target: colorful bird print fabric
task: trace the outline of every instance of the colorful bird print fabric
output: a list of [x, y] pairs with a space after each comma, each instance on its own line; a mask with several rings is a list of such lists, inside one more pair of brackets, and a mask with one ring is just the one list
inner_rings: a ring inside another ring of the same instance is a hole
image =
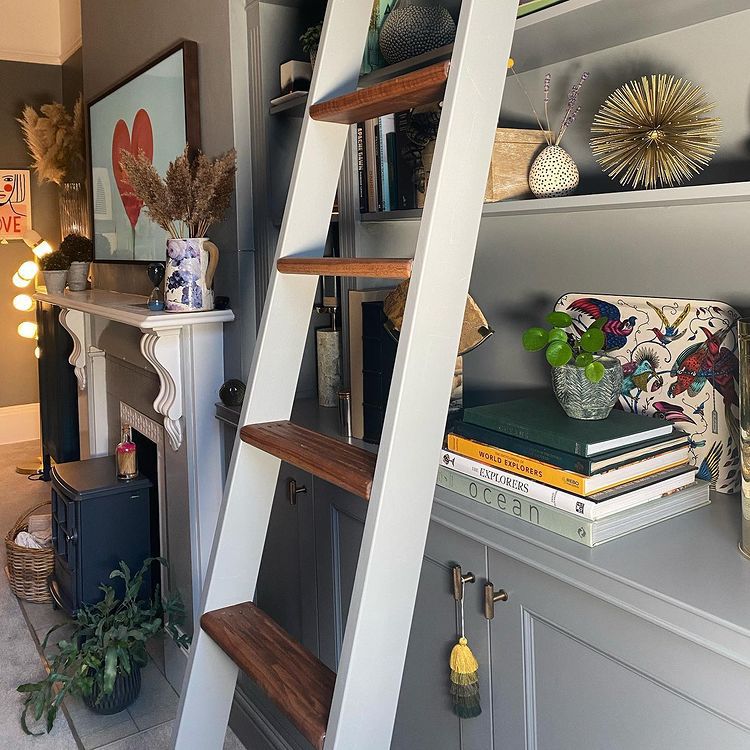
[[624, 376], [619, 405], [622, 410], [652, 415], [670, 422], [689, 434], [691, 451], [700, 478], [711, 482], [716, 490], [723, 493], [733, 493], [740, 488], [738, 400], [739, 361], [737, 355], [736, 322], [740, 314], [724, 302], [644, 297], [570, 293], [559, 298], [556, 309], [568, 312], [573, 318], [573, 328], [583, 331], [594, 319], [605, 317], [605, 350], [622, 362]]

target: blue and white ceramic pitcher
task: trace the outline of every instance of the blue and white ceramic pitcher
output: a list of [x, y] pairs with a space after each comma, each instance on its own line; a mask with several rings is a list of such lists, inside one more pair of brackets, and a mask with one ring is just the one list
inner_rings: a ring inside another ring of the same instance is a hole
[[213, 279], [219, 257], [219, 251], [216, 245], [205, 238], [167, 239], [167, 254], [165, 292], [165, 310], [172, 312], [208, 311], [214, 309], [214, 296], [212, 288]]

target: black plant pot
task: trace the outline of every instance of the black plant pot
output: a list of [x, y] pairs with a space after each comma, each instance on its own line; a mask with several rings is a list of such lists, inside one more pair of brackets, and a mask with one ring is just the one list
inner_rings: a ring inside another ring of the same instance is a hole
[[84, 703], [96, 714], [109, 715], [119, 713], [128, 707], [138, 698], [141, 688], [141, 668], [133, 664], [130, 675], [119, 673], [115, 680], [112, 692], [108, 695], [103, 696], [98, 703], [99, 693], [96, 687], [92, 690], [92, 694], [84, 699]]

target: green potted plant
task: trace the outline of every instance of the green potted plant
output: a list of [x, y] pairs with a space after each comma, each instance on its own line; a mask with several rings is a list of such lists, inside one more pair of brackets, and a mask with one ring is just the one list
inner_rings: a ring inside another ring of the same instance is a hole
[[68, 273], [68, 286], [71, 291], [85, 291], [87, 284], [90, 264], [93, 259], [93, 244], [92, 240], [77, 233], [73, 233], [66, 236], [60, 245], [60, 249], [70, 261], [70, 265]]
[[602, 328], [607, 323], [607, 318], [598, 318], [586, 329], [575, 325], [571, 316], [564, 312], [554, 311], [545, 318], [551, 328], [533, 327], [524, 331], [522, 338], [523, 347], [530, 352], [545, 350], [545, 356], [552, 369], [553, 390], [561, 406], [568, 416], [576, 419], [597, 420], [606, 418], [619, 397], [623, 378], [621, 363], [604, 352], [606, 337]]
[[179, 595], [172, 595], [162, 601], [158, 588], [152, 599], [138, 598], [145, 575], [154, 561], [166, 566], [164, 558], [148, 558], [133, 576], [124, 561], [110, 575], [110, 579], [122, 578], [123, 597], [119, 600], [113, 586], [102, 585], [103, 599], [97, 604], [84, 606], [76, 612], [74, 620], [50, 629], [41, 647], [45, 653], [51, 633], [62, 628], [71, 630], [67, 638], [58, 641], [53, 653], [47, 654], [48, 674], [41, 681], [19, 685], [18, 691], [26, 695], [21, 721], [22, 729], [28, 734], [36, 734], [29, 727], [29, 716], [35, 721], [44, 720], [47, 733], [51, 730], [60, 705], [67, 695], [79, 696], [95, 713], [113, 714], [123, 710], [139, 696], [141, 682], [141, 669], [149, 661], [145, 643], [160, 632], [167, 632], [181, 648], [189, 646], [189, 637], [176, 629], [184, 612]]
[[317, 24], [308, 27], [299, 39], [302, 45], [303, 51], [309, 55], [312, 67], [314, 67], [322, 31], [323, 23], [322, 21]]
[[58, 249], [41, 257], [39, 263], [43, 272], [45, 281], [45, 285], [49, 294], [63, 294], [66, 286], [68, 271], [70, 263], [68, 258], [62, 250]]

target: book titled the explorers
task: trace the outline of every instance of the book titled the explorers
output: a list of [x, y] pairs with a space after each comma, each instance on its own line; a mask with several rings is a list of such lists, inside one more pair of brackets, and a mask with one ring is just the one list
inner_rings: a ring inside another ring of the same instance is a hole
[[646, 478], [627, 483], [616, 489], [602, 492], [587, 498], [581, 497], [482, 463], [448, 451], [442, 451], [440, 465], [511, 491], [523, 496], [593, 520], [606, 517], [648, 501], [667, 493], [683, 488], [694, 481], [696, 469], [688, 465], [663, 471]]

